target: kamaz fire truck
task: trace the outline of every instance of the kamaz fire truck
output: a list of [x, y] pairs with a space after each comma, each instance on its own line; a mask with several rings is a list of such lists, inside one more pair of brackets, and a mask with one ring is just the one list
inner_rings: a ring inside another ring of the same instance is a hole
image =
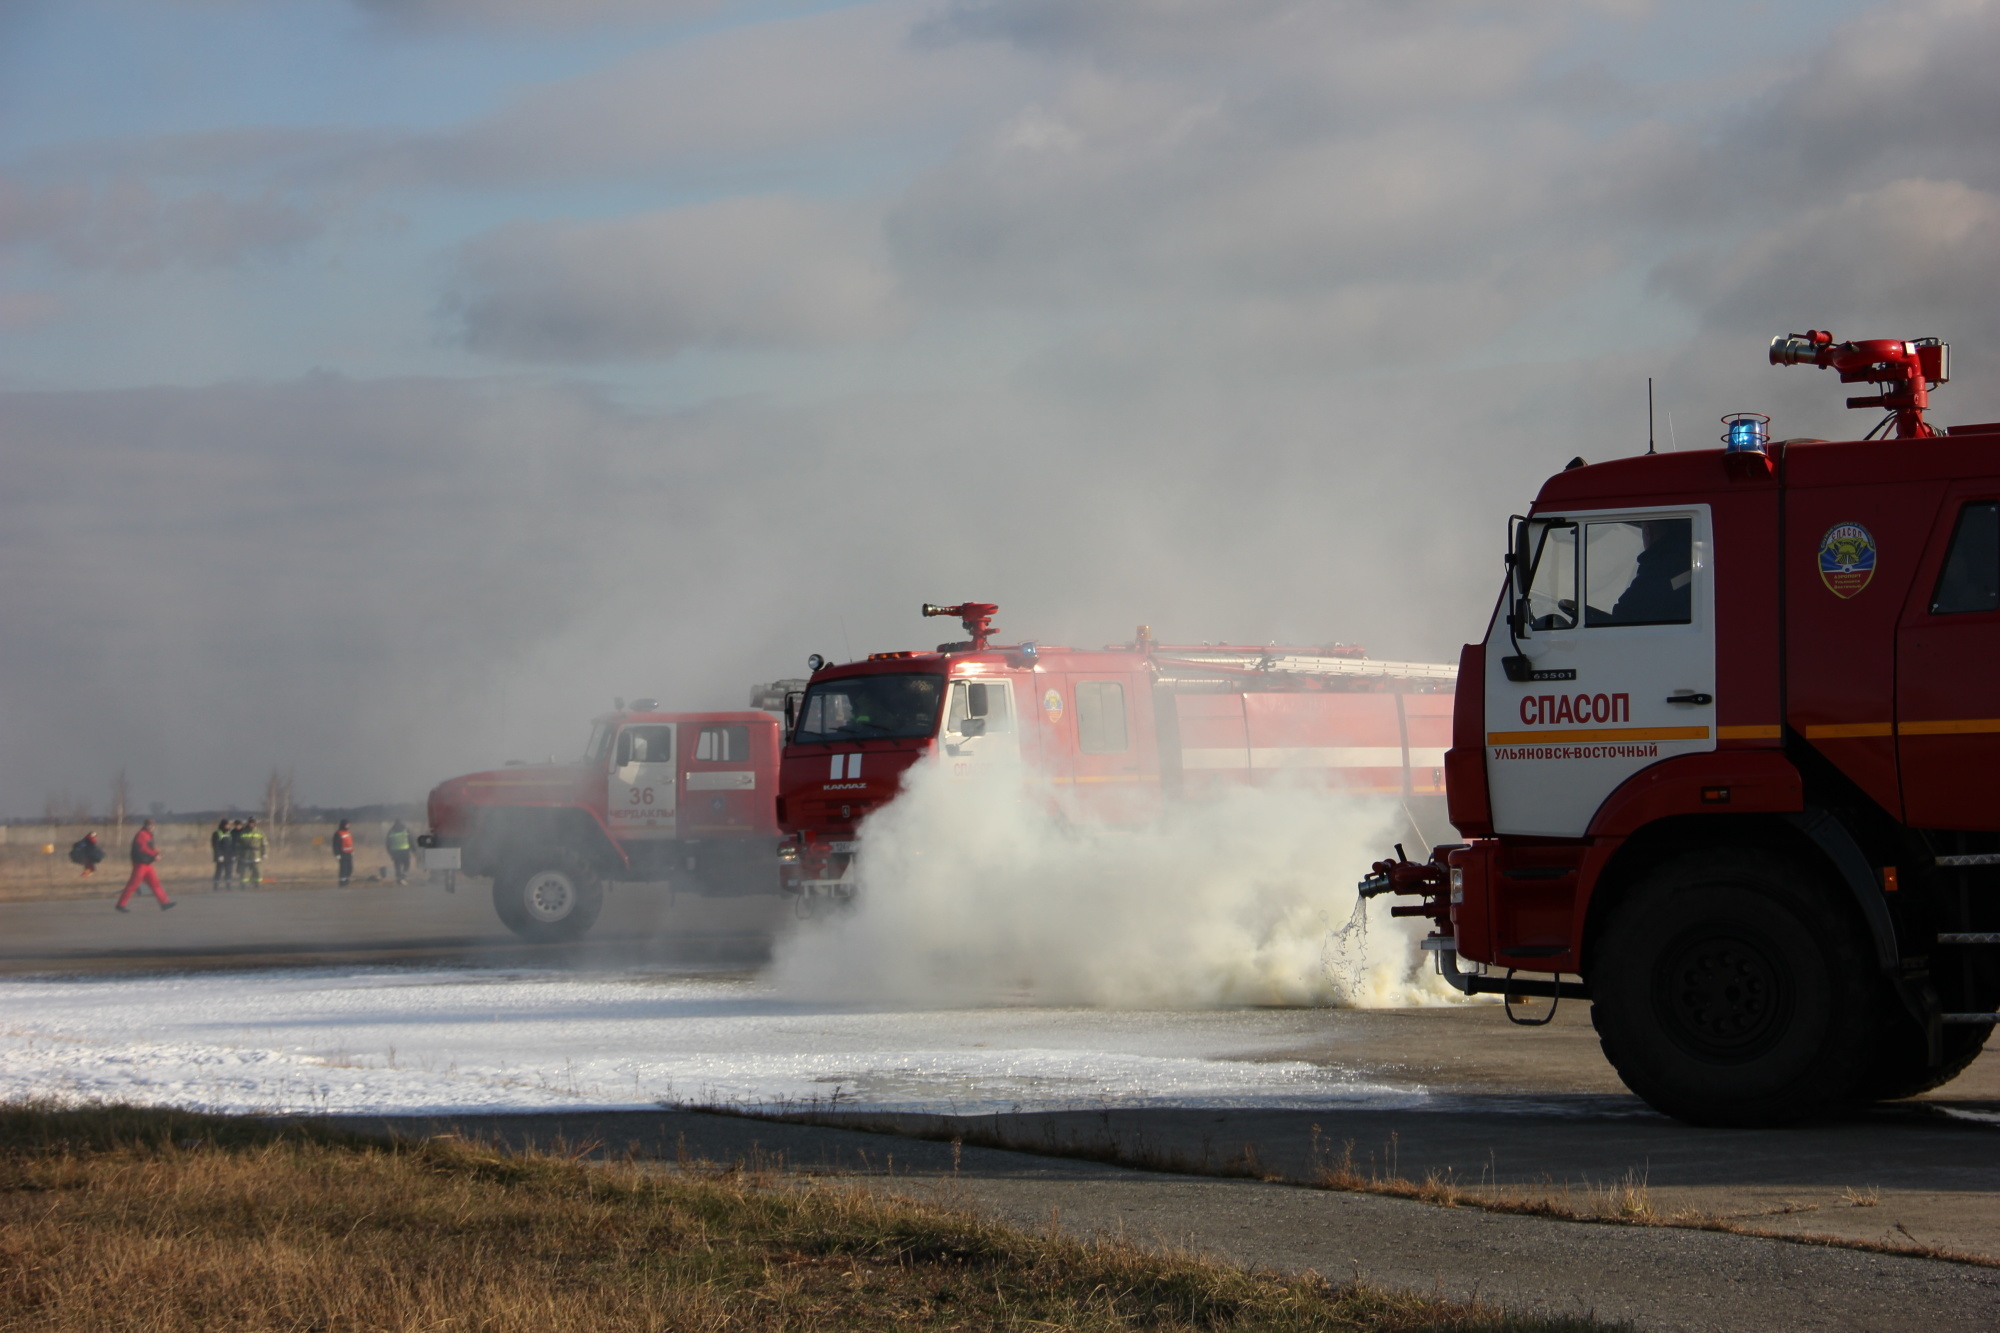
[[1225, 784], [1301, 783], [1398, 798], [1418, 828], [1430, 823], [1422, 808], [1441, 805], [1454, 666], [1369, 660], [1357, 649], [1163, 645], [1143, 625], [1132, 642], [1095, 649], [993, 643], [993, 603], [922, 607], [922, 615], [958, 617], [968, 638], [927, 651], [882, 652], [839, 666], [813, 658], [810, 684], [793, 702], [780, 776], [778, 822], [785, 831], [783, 888], [807, 901], [853, 898], [861, 882], [859, 830], [866, 815], [895, 797], [912, 765], [937, 764], [962, 777], [997, 763], [1019, 764], [1050, 818], [1073, 824], [1139, 825]]
[[449, 779], [429, 793], [429, 831], [420, 838], [428, 867], [448, 867], [491, 878], [493, 903], [502, 922], [523, 938], [545, 942], [579, 938], [596, 922], [607, 886], [623, 881], [669, 884], [675, 890], [711, 896], [771, 892], [776, 873], [774, 803], [780, 742], [777, 714], [793, 681], [753, 690], [754, 711], [704, 713], [660, 712], [655, 700], [641, 699], [595, 719], [582, 757], [576, 763], [519, 765]]
[[1660, 1111], [1700, 1124], [1785, 1123], [1840, 1104], [1910, 1095], [1948, 1082], [1975, 1058], [1995, 1025], [2000, 976], [2000, 423], [1936, 428], [1925, 420], [1930, 390], [1947, 380], [1947, 348], [1935, 340], [1842, 342], [1816, 331], [1773, 340], [1773, 364], [1818, 366], [1877, 389], [1847, 405], [1889, 409], [1883, 424], [1859, 441], [1771, 440], [1763, 415], [1728, 417], [1724, 448], [1574, 463], [1544, 484], [1527, 516], [1511, 520], [1503, 590], [1483, 641], [1463, 648], [1447, 775], [1449, 818], [1467, 842], [1378, 863], [1360, 891], [1421, 896], [1395, 911], [1436, 922], [1429, 940], [1445, 977], [1466, 992], [1589, 999], [1604, 1053], [1629, 1087]]

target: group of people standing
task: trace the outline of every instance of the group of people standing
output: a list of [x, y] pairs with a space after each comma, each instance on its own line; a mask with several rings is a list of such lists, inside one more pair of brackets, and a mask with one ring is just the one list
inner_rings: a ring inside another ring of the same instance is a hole
[[222, 818], [209, 836], [214, 868], [212, 891], [262, 883], [262, 865], [267, 849], [266, 837], [253, 817], [232, 821]]
[[[212, 890], [237, 889], [263, 882], [262, 865], [267, 852], [267, 839], [254, 818], [220, 819], [209, 836], [213, 865]], [[130, 901], [140, 887], [150, 888], [163, 910], [176, 905], [167, 895], [154, 867], [160, 856], [150, 818], [146, 820], [130, 842], [132, 872], [115, 906], [117, 911], [128, 912]], [[413, 836], [400, 818], [389, 827], [384, 839], [398, 885], [407, 883], [413, 860]], [[341, 886], [350, 885], [354, 870], [355, 839], [348, 820], [341, 820], [330, 840]], [[94, 832], [87, 832], [70, 848], [70, 859], [81, 867], [84, 877], [93, 876], [106, 855]]]

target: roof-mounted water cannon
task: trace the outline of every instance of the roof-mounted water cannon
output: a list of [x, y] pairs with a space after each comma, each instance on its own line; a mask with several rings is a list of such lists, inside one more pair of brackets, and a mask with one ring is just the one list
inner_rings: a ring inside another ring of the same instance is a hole
[[986, 651], [992, 632], [991, 621], [999, 609], [997, 604], [967, 602], [955, 605], [943, 606], [926, 603], [922, 606], [922, 615], [926, 617], [948, 616], [959, 618], [963, 629], [970, 636], [969, 651]]
[[1896, 438], [1929, 438], [1939, 433], [1923, 419], [1928, 407], [1928, 391], [1949, 380], [1949, 345], [1934, 337], [1914, 340], [1865, 340], [1836, 343], [1829, 331], [1809, 330], [1805, 335], [1789, 334], [1771, 340], [1769, 359], [1773, 365], [1814, 365], [1837, 370], [1842, 383], [1873, 383], [1881, 393], [1847, 398], [1848, 408], [1881, 407], [1891, 414], [1866, 437], [1872, 438], [1893, 420]]

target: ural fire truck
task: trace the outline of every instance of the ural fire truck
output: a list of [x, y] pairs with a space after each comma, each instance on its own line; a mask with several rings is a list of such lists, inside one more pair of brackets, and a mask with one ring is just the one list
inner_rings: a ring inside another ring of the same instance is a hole
[[858, 828], [869, 813], [895, 797], [912, 765], [937, 763], [962, 776], [999, 762], [1019, 763], [1052, 818], [1074, 824], [1136, 824], [1157, 818], [1173, 804], [1231, 784], [1297, 782], [1399, 798], [1418, 827], [1427, 825], [1423, 805], [1441, 806], [1454, 666], [1371, 660], [1356, 649], [1163, 645], [1142, 625], [1133, 642], [1096, 649], [993, 643], [993, 603], [922, 607], [922, 615], [958, 617], [968, 638], [926, 651], [883, 652], [839, 666], [812, 659], [813, 674], [801, 697], [794, 698], [780, 776], [778, 822], [790, 838], [781, 848], [784, 889], [806, 901], [851, 899], [860, 885]]
[[[620, 881], [668, 883], [677, 891], [716, 896], [770, 892], [776, 874], [774, 801], [781, 736], [774, 710], [704, 713], [660, 712], [655, 700], [642, 699], [595, 719], [581, 760], [567, 764], [518, 765], [452, 778], [433, 789], [428, 800], [429, 831], [420, 838], [429, 865], [457, 864], [467, 873], [491, 877], [494, 907], [503, 924], [530, 941], [578, 939], [596, 922], [607, 886]], [[789, 686], [804, 682], [780, 682], [753, 690], [752, 704], [781, 708]]]
[[1396, 912], [1430, 917], [1440, 969], [1462, 991], [1589, 999], [1604, 1053], [1628, 1086], [1658, 1110], [1700, 1124], [1784, 1123], [1842, 1103], [1905, 1096], [1946, 1083], [1975, 1059], [1996, 1022], [2000, 961], [2000, 423], [1936, 429], [1925, 420], [1929, 391], [1947, 380], [1947, 348], [1935, 340], [1842, 342], [1819, 330], [1773, 340], [1773, 364], [1817, 366], [1877, 389], [1847, 404], [1890, 411], [1865, 440], [1770, 440], [1765, 416], [1727, 417], [1726, 448], [1573, 464], [1545, 483], [1526, 517], [1511, 520], [1504, 587], [1484, 640], [1464, 647], [1447, 769], [1449, 818], [1467, 842], [1377, 864], [1360, 891], [1421, 896]]

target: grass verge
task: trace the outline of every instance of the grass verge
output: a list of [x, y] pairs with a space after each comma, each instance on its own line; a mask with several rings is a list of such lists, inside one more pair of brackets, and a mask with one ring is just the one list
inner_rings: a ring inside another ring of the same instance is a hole
[[585, 1163], [582, 1153], [510, 1153], [452, 1138], [390, 1143], [307, 1126], [110, 1107], [0, 1106], [0, 1330], [189, 1330], [481, 1330], [841, 1330], [856, 1329], [1439, 1330], [1584, 1333], [1608, 1326], [1581, 1319], [1532, 1319], [1346, 1284], [1243, 1270], [1187, 1255], [1010, 1229], [937, 1204], [882, 1199], [846, 1185], [691, 1164]]
[[[1043, 1120], [1040, 1133], [1024, 1132], [1011, 1117], [877, 1116], [793, 1104], [768, 1110], [734, 1105], [689, 1104], [679, 1109], [803, 1124], [1089, 1161], [1147, 1171], [1254, 1180], [1269, 1183], [1402, 1198], [1448, 1208], [1461, 1207], [1574, 1222], [1705, 1230], [1808, 1245], [1930, 1259], [1988, 1268], [2000, 1268], [2000, 1258], [1909, 1241], [1900, 1242], [1759, 1226], [1755, 1216], [1722, 1216], [1691, 1209], [1665, 1211], [1655, 1207], [1644, 1174], [1633, 1171], [1616, 1180], [1573, 1186], [1566, 1182], [1525, 1188], [1488, 1183], [1474, 1185], [1437, 1173], [1417, 1181], [1395, 1170], [1393, 1145], [1377, 1160], [1357, 1166], [1353, 1142], [1344, 1142], [1337, 1154], [1314, 1125], [1310, 1169], [1303, 1179], [1267, 1168], [1255, 1144], [1246, 1142], [1232, 1152], [1216, 1153], [1209, 1144], [1198, 1158], [1173, 1147], [1148, 1142], [1142, 1130], [1127, 1137], [1106, 1123], [1097, 1134], [1083, 1134], [1073, 1124], [1065, 1135]], [[1872, 1207], [1880, 1194], [1848, 1190], [1843, 1206]]]

